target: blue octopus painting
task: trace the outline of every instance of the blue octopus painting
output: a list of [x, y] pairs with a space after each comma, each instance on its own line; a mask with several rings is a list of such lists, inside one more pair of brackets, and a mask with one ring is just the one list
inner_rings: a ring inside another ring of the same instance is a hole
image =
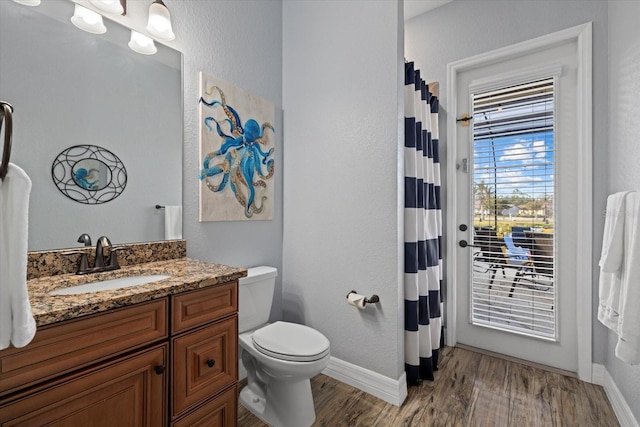
[[[199, 102], [212, 110], [211, 115], [203, 114], [203, 124], [209, 132], [216, 132], [221, 138], [220, 147], [204, 156], [200, 173], [200, 178], [212, 192], [221, 192], [228, 188], [234, 195], [236, 200], [244, 209], [245, 218], [250, 218], [255, 214], [262, 214], [267, 196], [262, 195], [267, 186], [266, 182], [274, 175], [274, 160], [272, 156], [275, 148], [265, 149], [269, 142], [267, 131], [275, 132], [271, 123], [267, 122], [260, 124], [252, 118], [246, 120], [243, 124], [239, 114], [232, 106], [227, 104], [224, 92], [219, 86], [212, 86], [205, 94], [212, 101], [208, 101], [202, 96]], [[216, 109], [221, 109], [224, 114], [224, 119], [220, 120], [213, 117]]]

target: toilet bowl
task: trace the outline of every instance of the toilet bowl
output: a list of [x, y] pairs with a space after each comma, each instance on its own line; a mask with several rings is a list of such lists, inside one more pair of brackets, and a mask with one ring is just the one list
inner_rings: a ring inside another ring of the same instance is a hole
[[321, 372], [326, 366], [330, 357], [330, 345], [328, 339], [317, 330], [303, 325], [279, 321], [271, 324], [267, 323], [277, 271], [270, 267], [256, 267], [249, 270], [248, 276], [240, 280], [239, 313], [239, 343], [242, 355], [242, 363], [247, 372], [247, 384], [240, 392], [240, 403], [264, 422], [277, 427], [300, 427], [309, 426], [315, 421], [315, 410], [311, 391], [310, 378]]

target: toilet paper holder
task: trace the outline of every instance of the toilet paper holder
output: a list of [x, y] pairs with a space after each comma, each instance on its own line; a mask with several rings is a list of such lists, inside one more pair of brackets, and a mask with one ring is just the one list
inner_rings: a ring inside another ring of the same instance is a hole
[[[366, 298], [364, 299], [364, 303], [365, 305], [368, 304], [378, 303], [380, 300], [378, 296], [378, 295], [375, 294], [370, 297], [371, 298]], [[353, 290], [349, 292], [346, 297], [348, 300], [349, 295], [353, 294], [354, 293], [358, 293], [354, 290]]]

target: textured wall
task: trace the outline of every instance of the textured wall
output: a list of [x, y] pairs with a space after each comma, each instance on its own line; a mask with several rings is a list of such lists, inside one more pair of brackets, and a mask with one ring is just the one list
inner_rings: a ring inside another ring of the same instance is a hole
[[[184, 108], [183, 228], [189, 257], [237, 266], [270, 265], [282, 270], [282, 215], [283, 209], [282, 184], [283, 180], [282, 65], [282, 2], [278, 0], [212, 1], [194, 1], [164, 0], [170, 11], [176, 40], [166, 44], [183, 52]], [[275, 213], [273, 221], [219, 222], [198, 222], [199, 189], [198, 175], [201, 163], [199, 155], [197, 102], [199, 98], [198, 71], [203, 71], [233, 84], [273, 103], [276, 109], [275, 164]], [[114, 18], [132, 28], [143, 29], [146, 24], [149, 2], [129, 0], [127, 16]], [[277, 281], [272, 318], [281, 318], [281, 277]]]
[[[640, 191], [640, 146], [638, 139], [637, 113], [640, 109], [640, 31], [637, 20], [640, 15], [640, 2], [632, 1], [611, 1], [609, 6], [609, 104], [610, 136], [608, 140], [609, 156], [609, 192], [628, 190]], [[640, 366], [630, 366], [616, 358], [614, 352], [618, 337], [610, 331], [607, 354], [606, 367], [634, 413], [636, 420], [640, 420]]]
[[[398, 357], [402, 346], [402, 316], [398, 308], [401, 261], [398, 231], [401, 223], [398, 205], [398, 161], [400, 120], [398, 102], [403, 75], [398, 67], [402, 62], [400, 8], [396, 1], [327, 1], [309, 2], [285, 1], [283, 7], [284, 40], [283, 55], [283, 100], [285, 120], [285, 206], [283, 303], [285, 319], [302, 322], [320, 330], [330, 339], [332, 356], [396, 379], [402, 374], [404, 362]], [[366, 295], [379, 294], [381, 304], [361, 311], [346, 304], [346, 294], [353, 289]]]
[[[405, 50], [407, 59], [414, 60], [427, 81], [439, 81], [441, 105], [440, 125], [441, 139], [446, 141], [447, 82], [446, 67], [448, 63], [588, 22], [593, 21], [593, 95], [594, 99], [593, 120], [593, 151], [594, 165], [593, 200], [594, 212], [602, 212], [607, 196], [607, 130], [607, 83], [608, 79], [607, 58], [607, 2], [599, 0], [553, 0], [523, 1], [482, 0], [470, 1], [457, 0], [405, 22]], [[597, 263], [600, 254], [604, 220], [603, 215], [594, 215], [593, 232], [593, 300], [597, 301], [598, 268]], [[597, 305], [593, 306], [593, 362], [604, 363], [606, 350], [606, 329], [597, 321], [595, 316]], [[446, 146], [440, 158], [446, 158]]]

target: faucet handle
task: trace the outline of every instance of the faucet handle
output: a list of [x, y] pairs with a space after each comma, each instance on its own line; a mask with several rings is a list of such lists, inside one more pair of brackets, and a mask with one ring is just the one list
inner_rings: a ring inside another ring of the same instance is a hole
[[119, 264], [117, 256], [117, 252], [126, 249], [125, 247], [112, 247], [110, 251], [110, 253], [107, 267], [109, 267], [109, 269], [119, 269], [121, 268]]
[[63, 252], [62, 251], [62, 255], [66, 256], [70, 256], [79, 254], [80, 256], [77, 262], [77, 269], [76, 274], [86, 274], [89, 270], [87, 252], [82, 250], [72, 250]]

